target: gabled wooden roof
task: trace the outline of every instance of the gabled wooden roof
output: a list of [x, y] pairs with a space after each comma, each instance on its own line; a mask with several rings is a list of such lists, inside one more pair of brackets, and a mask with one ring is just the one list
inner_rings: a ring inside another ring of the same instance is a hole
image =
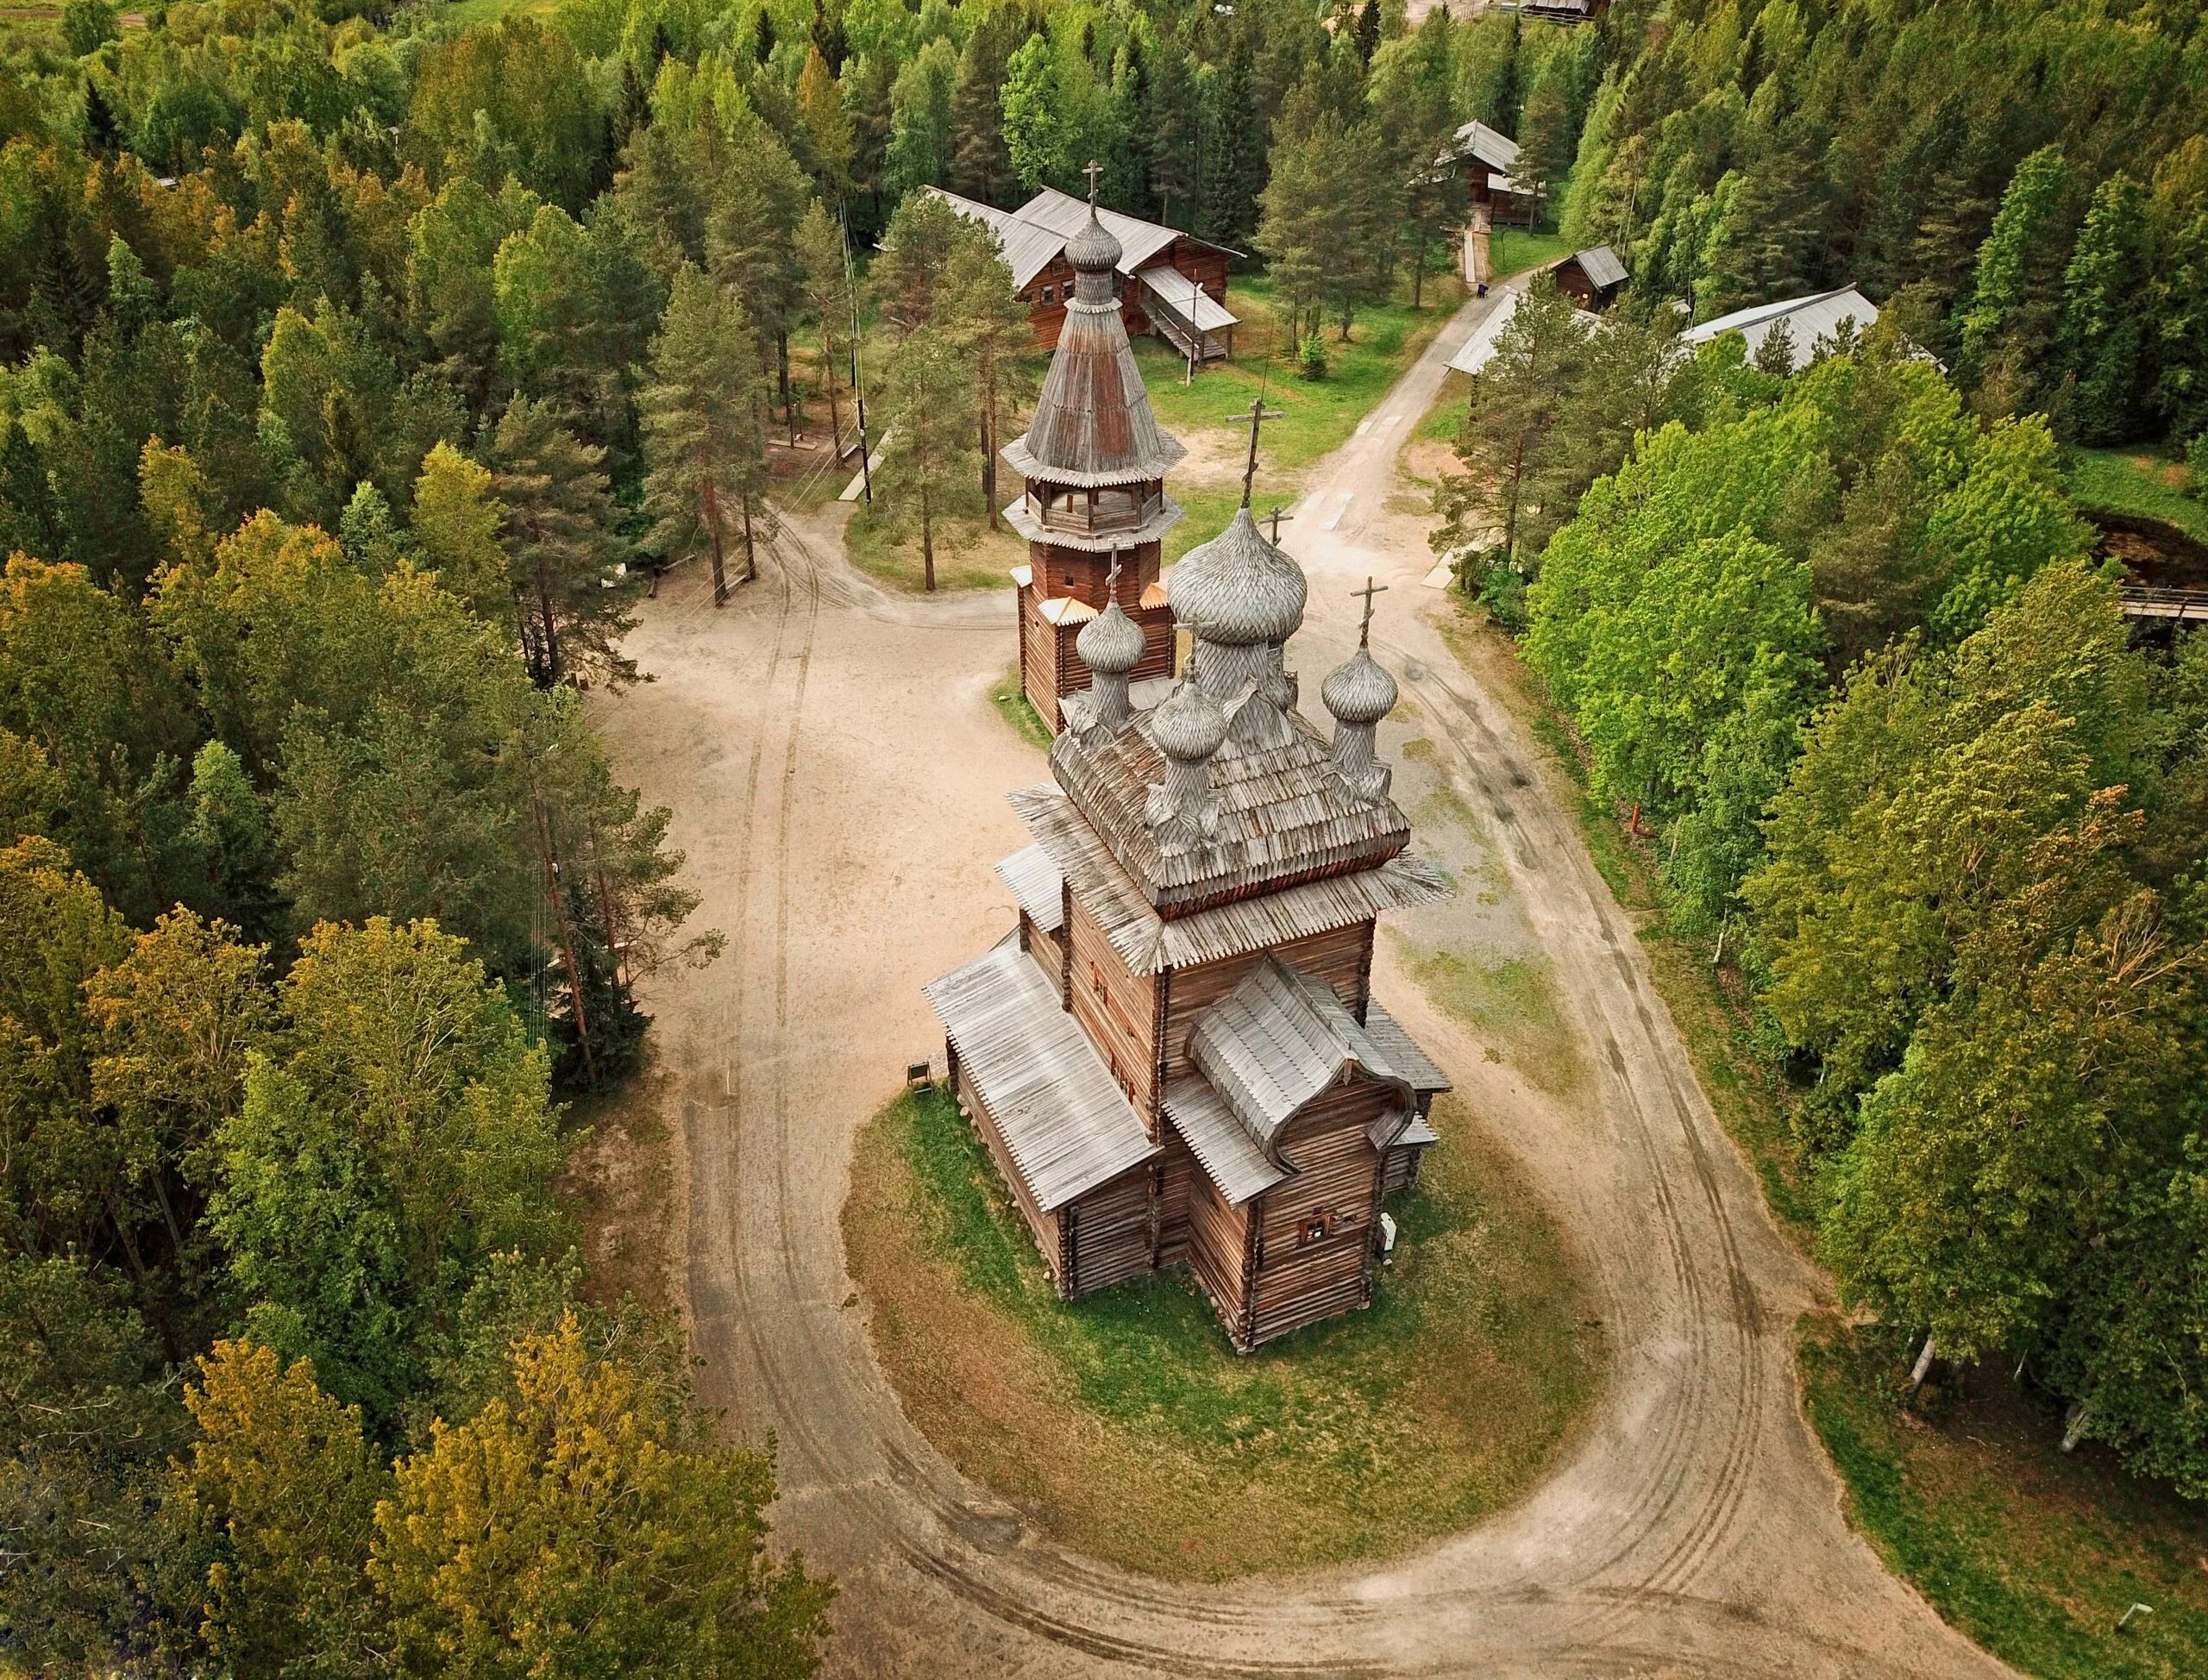
[[925, 990], [997, 1127], [1022, 1183], [1042, 1209], [1051, 1212], [1159, 1152], [1142, 1119], [1074, 1017], [1062, 1008], [1057, 989], [1030, 956], [1019, 949], [1015, 933], [982, 956], [929, 983]]
[[1190, 1057], [1258, 1148], [1273, 1162], [1293, 1168], [1279, 1150], [1279, 1134], [1289, 1121], [1346, 1074], [1354, 1072], [1395, 1088], [1405, 1115], [1414, 1106], [1413, 1088], [1328, 985], [1270, 955], [1258, 963], [1232, 992], [1201, 1014], [1189, 1039]]

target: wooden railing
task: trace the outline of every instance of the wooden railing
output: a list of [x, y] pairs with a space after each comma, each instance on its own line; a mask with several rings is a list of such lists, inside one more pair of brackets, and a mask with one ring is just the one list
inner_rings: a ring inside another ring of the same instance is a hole
[[1161, 496], [1140, 496], [1123, 490], [1106, 489], [1096, 492], [1094, 504], [1084, 491], [1066, 492], [1043, 497], [1031, 492], [1030, 502], [1038, 520], [1046, 529], [1087, 534], [1137, 529], [1161, 509]]
[[2132, 585], [2121, 587], [2122, 610], [2126, 617], [2208, 623], [2208, 589], [2189, 589]]

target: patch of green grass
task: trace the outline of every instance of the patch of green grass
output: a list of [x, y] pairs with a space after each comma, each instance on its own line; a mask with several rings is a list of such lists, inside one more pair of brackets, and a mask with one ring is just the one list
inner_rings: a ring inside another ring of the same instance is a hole
[[1586, 1075], [1577, 1037], [1565, 1021], [1557, 995], [1552, 966], [1546, 957], [1508, 956], [1459, 948], [1421, 950], [1392, 930], [1402, 945], [1412, 973], [1437, 1005], [1471, 1025], [1531, 1083], [1555, 1096], [1569, 1098], [1584, 1088]]
[[862, 1133], [844, 1218], [847, 1251], [874, 1305], [876, 1345], [913, 1419], [970, 1474], [1005, 1493], [1058, 1538], [1132, 1568], [1212, 1578], [1377, 1555], [1464, 1526], [1524, 1490], [1596, 1391], [1603, 1344], [1561, 1241], [1499, 1156], [1445, 1102], [1420, 1188], [1395, 1200], [1399, 1257], [1370, 1307], [1237, 1357], [1202, 1297], [1182, 1272], [1145, 1277], [1069, 1304], [1060, 1301], [977, 1136], [940, 1088], [902, 1097]]
[[1019, 738], [1038, 749], [1047, 751], [1052, 740], [1051, 734], [1021, 689], [1019, 668], [1015, 663], [992, 689], [990, 700], [1006, 723]]
[[2078, 449], [2073, 452], [2067, 478], [2068, 488], [2084, 511], [2146, 517], [2170, 525], [2197, 541], [2208, 544], [2208, 502], [2186, 492], [2183, 464], [2146, 449]]
[[1559, 260], [1574, 253], [1573, 242], [1554, 233], [1529, 232], [1515, 226], [1494, 228], [1490, 236], [1490, 257], [1496, 277], [1503, 278]]
[[[2091, 1448], [2068, 1457], [2054, 1450], [2061, 1426], [1982, 1373], [1971, 1392], [1935, 1397], [1922, 1416], [1902, 1401], [1909, 1351], [1886, 1333], [1810, 1318], [1798, 1332], [1797, 1355], [1808, 1414], [1847, 1488], [1849, 1515], [1892, 1568], [1924, 1594], [1944, 1618], [2007, 1663], [2048, 1680], [2168, 1680], [2208, 1673], [2208, 1514], [2130, 1480]], [[2150, 1606], [2119, 1634], [2114, 1626], [2133, 1602]]]
[[[979, 511], [979, 496], [974, 495], [971, 510], [936, 518], [934, 531], [936, 586], [938, 592], [1010, 587], [1008, 570], [1026, 559], [1026, 544], [1007, 529], [991, 532]], [[846, 549], [855, 567], [881, 581], [909, 592], [925, 590], [924, 560], [917, 523], [900, 520], [882, 501], [870, 508], [861, 508], [846, 526]]]
[[448, 3], [433, 4], [430, 9], [436, 16], [452, 19], [469, 27], [492, 24], [509, 16], [547, 16], [561, 9], [567, 0], [448, 0]]
[[1471, 376], [1452, 370], [1446, 373], [1436, 401], [1417, 426], [1415, 436], [1453, 445], [1465, 417]]

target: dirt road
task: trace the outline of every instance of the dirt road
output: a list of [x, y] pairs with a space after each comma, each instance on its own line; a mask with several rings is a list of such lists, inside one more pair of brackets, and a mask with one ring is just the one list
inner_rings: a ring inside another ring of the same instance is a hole
[[1471, 840], [1444, 864], [1490, 880], [1548, 956], [1591, 1071], [1583, 1100], [1546, 1100], [1422, 998], [1385, 940], [1377, 983], [1556, 1207], [1595, 1276], [1615, 1365], [1594, 1419], [1529, 1500], [1466, 1533], [1382, 1569], [1187, 1589], [1124, 1575], [1034, 1539], [1013, 1513], [961, 1478], [906, 1423], [875, 1365], [839, 1249], [837, 1219], [855, 1130], [895, 1089], [906, 1063], [942, 1054], [919, 983], [1000, 935], [1011, 912], [988, 865], [1025, 841], [1000, 793], [1042, 774], [987, 700], [1015, 650], [1008, 593], [923, 602], [885, 596], [841, 564], [832, 523], [798, 523], [756, 584], [717, 613], [696, 574], [675, 574], [630, 643], [655, 682], [599, 708], [625, 774], [674, 811], [706, 921], [731, 936], [724, 958], [651, 998], [676, 1097], [686, 1182], [671, 1187], [704, 1391], [743, 1435], [775, 1434], [781, 1476], [781, 1534], [843, 1577], [831, 1671], [842, 1675], [1999, 1674], [1885, 1572], [1840, 1517], [1837, 1490], [1796, 1407], [1791, 1326], [1817, 1282], [1768, 1227], [1749, 1175], [1710, 1115], [1635, 943], [1517, 725], [1449, 654], [1434, 622], [1458, 609], [1416, 581], [1430, 565], [1420, 517], [1387, 511], [1397, 446], [1439, 391], [1446, 362], [1487, 304], [1461, 312], [1352, 441], [1318, 469], [1288, 536], [1313, 579], [1311, 621], [1290, 652], [1311, 695], [1354, 631], [1348, 588], [1371, 573], [1389, 585], [1376, 635], [1408, 699], [1383, 744], [1430, 743], [1402, 763], [1398, 785], [1469, 808]]

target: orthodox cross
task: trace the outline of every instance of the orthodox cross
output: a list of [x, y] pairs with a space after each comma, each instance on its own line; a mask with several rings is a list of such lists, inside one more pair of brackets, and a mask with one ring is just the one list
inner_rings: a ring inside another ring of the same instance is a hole
[[1113, 598], [1116, 583], [1121, 569], [1122, 549], [1114, 549], [1111, 552], [1106, 580], [1107, 605]]
[[1373, 597], [1380, 592], [1386, 592], [1389, 586], [1377, 585], [1369, 575], [1364, 588], [1359, 591], [1351, 592], [1352, 597], [1362, 597], [1364, 603], [1363, 613], [1360, 629], [1360, 649], [1369, 646], [1369, 631], [1374, 609]]
[[1093, 160], [1085, 166], [1082, 172], [1088, 178], [1089, 191], [1089, 203], [1093, 210], [1097, 201], [1097, 180], [1102, 172], [1101, 164]]
[[1278, 546], [1278, 526], [1283, 520], [1292, 522], [1293, 516], [1284, 511], [1280, 505], [1275, 504], [1265, 517], [1270, 524], [1270, 540], [1275, 546]]
[[1261, 394], [1253, 403], [1249, 414], [1233, 423], [1248, 425], [1251, 434], [1242, 490], [1241, 506], [1246, 510], [1250, 505], [1256, 467], [1258, 437], [1263, 421], [1283, 417], [1282, 411], [1266, 410]]

